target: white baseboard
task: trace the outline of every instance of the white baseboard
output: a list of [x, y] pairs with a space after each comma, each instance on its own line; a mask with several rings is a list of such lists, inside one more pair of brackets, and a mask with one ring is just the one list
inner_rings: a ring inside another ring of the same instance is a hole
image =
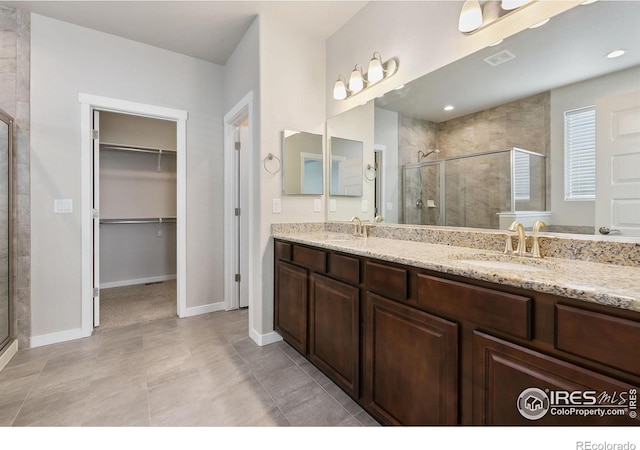
[[250, 329], [250, 333], [249, 334], [250, 338], [255, 341], [257, 345], [262, 346], [268, 345], [277, 342], [284, 340], [278, 333], [274, 331], [266, 334], [261, 334], [257, 333], [254, 329]]
[[203, 314], [220, 311], [225, 311], [225, 304], [226, 303], [222, 302], [215, 303], [201, 306], [193, 307], [187, 307], [183, 316], [180, 317], [184, 318]]
[[176, 274], [172, 275], [168, 275], [137, 279], [125, 280], [111, 282], [101, 283], [100, 285], [100, 289], [104, 289], [118, 287], [143, 284], [160, 282], [172, 280], [176, 279]]
[[0, 372], [5, 367], [12, 358], [18, 351], [18, 342], [15, 338], [7, 347], [4, 352], [0, 356]]
[[53, 333], [37, 336], [32, 336], [30, 339], [30, 347], [33, 348], [72, 340], [79, 339], [83, 337], [82, 328], [75, 329], [71, 329]]

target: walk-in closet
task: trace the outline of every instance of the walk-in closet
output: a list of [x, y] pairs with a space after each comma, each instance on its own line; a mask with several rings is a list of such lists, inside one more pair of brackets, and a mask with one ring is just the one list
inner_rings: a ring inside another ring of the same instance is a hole
[[100, 137], [94, 158], [94, 205], [98, 211], [99, 224], [94, 232], [94, 253], [95, 275], [98, 279], [99, 293], [99, 313], [96, 320], [101, 329], [119, 327], [176, 315], [177, 300], [176, 281], [176, 122], [114, 112], [96, 111], [94, 115], [94, 128]]

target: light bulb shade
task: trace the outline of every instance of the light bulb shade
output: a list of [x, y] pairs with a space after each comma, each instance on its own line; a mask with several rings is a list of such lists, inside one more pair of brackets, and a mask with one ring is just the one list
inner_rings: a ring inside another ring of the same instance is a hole
[[479, 0], [466, 0], [463, 4], [459, 19], [459, 32], [470, 32], [475, 30], [482, 25], [482, 10], [478, 1]]
[[533, 0], [502, 0], [501, 5], [502, 9], [507, 10], [511, 10], [516, 9], [526, 4], [531, 2]]
[[346, 98], [347, 96], [347, 90], [344, 81], [340, 78], [338, 78], [334, 85], [333, 94], [333, 98], [337, 100], [341, 100]]
[[361, 91], [364, 87], [364, 81], [361, 70], [358, 65], [356, 65], [350, 76], [349, 80], [348, 89], [354, 93]]
[[384, 72], [380, 58], [380, 54], [376, 52], [370, 62], [368, 67], [367, 76], [367, 81], [370, 83], [376, 83], [384, 78]]

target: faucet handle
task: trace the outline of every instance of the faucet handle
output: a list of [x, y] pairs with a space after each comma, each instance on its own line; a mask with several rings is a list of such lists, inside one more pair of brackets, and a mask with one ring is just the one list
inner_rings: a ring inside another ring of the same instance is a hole
[[512, 237], [512, 235], [507, 232], [505, 232], [500, 234], [506, 237], [505, 246], [503, 252], [505, 254], [509, 254], [510, 256], [514, 252], [511, 235]]

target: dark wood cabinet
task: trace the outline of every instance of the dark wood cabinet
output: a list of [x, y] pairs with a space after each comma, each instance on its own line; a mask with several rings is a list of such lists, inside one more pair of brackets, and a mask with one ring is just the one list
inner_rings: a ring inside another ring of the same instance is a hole
[[275, 319], [274, 327], [290, 345], [303, 354], [307, 354], [307, 327], [308, 289], [307, 270], [282, 261], [277, 261], [275, 272]]
[[[636, 350], [640, 336], [640, 314], [636, 312], [453, 275], [295, 243], [275, 241], [275, 330], [382, 424], [427, 425], [461, 424], [466, 425], [640, 425], [633, 415], [632, 395], [637, 395], [640, 384], [640, 365]], [[610, 412], [599, 415], [547, 413], [535, 420], [519, 411], [517, 402], [525, 402], [523, 391], [537, 388], [541, 392], [567, 392], [575, 397], [587, 391], [585, 411], [594, 395], [629, 409], [620, 415]]]
[[458, 419], [458, 357], [458, 332], [456, 324], [414, 309], [372, 293], [366, 293], [365, 329], [364, 398], [365, 408], [385, 423], [413, 425], [435, 425], [456, 424]]
[[359, 312], [360, 290], [356, 287], [313, 273], [310, 278], [309, 315], [309, 359], [326, 373], [346, 392], [357, 399], [359, 392], [359, 366], [360, 317]]
[[[629, 400], [637, 388], [627, 383], [498, 338], [476, 331], [473, 335], [473, 388], [474, 403], [473, 420], [477, 425], [640, 425], [640, 421], [630, 418]], [[536, 392], [530, 397], [524, 392], [532, 388], [538, 389], [542, 398]], [[540, 402], [540, 407], [528, 409], [527, 402]], [[563, 392], [573, 393], [570, 399]], [[519, 407], [525, 411], [526, 415], [520, 414]], [[600, 401], [604, 401], [605, 407], [600, 407]], [[604, 393], [611, 398], [600, 397]], [[545, 396], [548, 403], [544, 403]]]

